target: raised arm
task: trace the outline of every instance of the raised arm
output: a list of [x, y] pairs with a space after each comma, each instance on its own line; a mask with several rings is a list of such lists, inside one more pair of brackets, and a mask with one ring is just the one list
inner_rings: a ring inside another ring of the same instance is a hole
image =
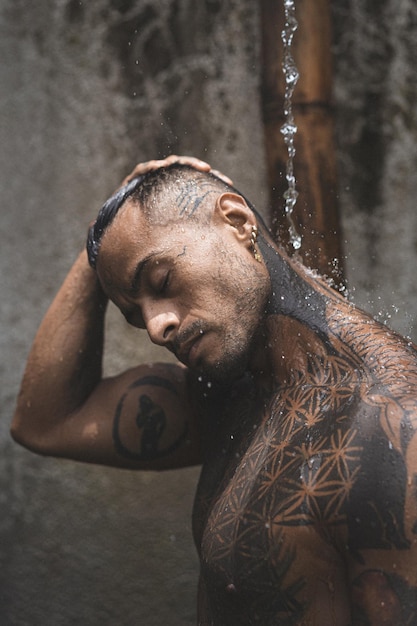
[[[181, 366], [165, 365], [141, 365], [113, 378], [102, 380], [103, 329], [107, 300], [95, 273], [88, 264], [87, 255], [84, 251], [75, 262], [39, 328], [29, 355], [11, 429], [12, 435], [17, 442], [40, 454], [59, 456], [90, 462], [134, 468], [162, 469], [199, 463], [199, 442], [194, 410], [191, 406], [187, 370]], [[213, 171], [208, 163], [191, 157], [173, 155], [166, 159], [139, 163], [124, 182], [155, 169], [177, 162], [190, 165], [202, 171]]]
[[198, 438], [192, 409], [188, 401], [187, 370], [181, 367], [165, 364], [151, 366], [145, 365], [132, 369], [114, 378], [102, 379], [103, 328], [106, 300], [95, 273], [88, 265], [87, 256], [84, 251], [74, 264], [40, 326], [29, 355], [12, 425], [12, 435], [17, 442], [40, 454], [65, 457], [90, 462], [133, 468], [163, 469], [199, 463]]

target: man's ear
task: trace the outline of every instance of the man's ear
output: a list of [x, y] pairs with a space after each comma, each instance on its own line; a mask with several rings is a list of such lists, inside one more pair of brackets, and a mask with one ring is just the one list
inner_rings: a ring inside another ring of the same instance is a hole
[[219, 225], [223, 224], [227, 227], [234, 229], [234, 233], [237, 238], [243, 242], [249, 242], [254, 227], [256, 227], [256, 219], [254, 214], [247, 204], [245, 200], [241, 195], [231, 192], [225, 192], [217, 198], [213, 214], [213, 223]]

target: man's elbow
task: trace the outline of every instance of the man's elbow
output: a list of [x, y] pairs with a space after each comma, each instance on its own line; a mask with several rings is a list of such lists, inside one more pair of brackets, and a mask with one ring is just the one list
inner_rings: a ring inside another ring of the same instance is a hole
[[16, 413], [13, 418], [10, 427], [10, 433], [11, 437], [16, 443], [33, 452], [39, 454], [44, 455], [48, 454], [43, 444], [42, 446], [42, 438], [40, 437], [29, 428], [28, 428], [20, 417], [18, 413]]

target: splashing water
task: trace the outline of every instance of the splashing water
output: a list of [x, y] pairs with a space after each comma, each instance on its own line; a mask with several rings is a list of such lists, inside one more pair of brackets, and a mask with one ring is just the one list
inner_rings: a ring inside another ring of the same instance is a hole
[[296, 188], [296, 182], [294, 171], [293, 162], [296, 150], [295, 151], [294, 139], [297, 129], [292, 111], [292, 98], [294, 90], [299, 78], [299, 73], [291, 53], [291, 49], [293, 38], [298, 26], [295, 16], [295, 5], [294, 0], [284, 0], [285, 20], [285, 25], [281, 35], [284, 46], [283, 61], [282, 65], [286, 83], [284, 101], [284, 108], [285, 122], [280, 129], [287, 147], [288, 156], [286, 170], [286, 178], [288, 186], [284, 194], [286, 215], [289, 225], [289, 231], [290, 241], [294, 249], [297, 250], [301, 248], [301, 237], [298, 233], [292, 216], [298, 195]]

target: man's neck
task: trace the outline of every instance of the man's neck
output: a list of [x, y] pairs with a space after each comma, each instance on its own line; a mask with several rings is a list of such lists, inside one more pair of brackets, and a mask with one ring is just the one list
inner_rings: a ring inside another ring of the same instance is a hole
[[271, 283], [271, 293], [268, 303], [268, 315], [284, 315], [295, 319], [319, 333], [328, 333], [325, 313], [327, 300], [323, 293], [308, 275], [308, 270], [300, 266], [271, 244], [267, 243], [264, 238], [259, 238], [259, 246], [270, 275]]
[[257, 242], [269, 272], [271, 281], [271, 293], [267, 305], [267, 315], [262, 347], [254, 356], [251, 367], [253, 373], [263, 386], [269, 387], [284, 383], [289, 379], [291, 371], [302, 353], [314, 353], [327, 340], [329, 331], [326, 319], [326, 287], [312, 278], [307, 270], [290, 259], [283, 253], [260, 237]]

